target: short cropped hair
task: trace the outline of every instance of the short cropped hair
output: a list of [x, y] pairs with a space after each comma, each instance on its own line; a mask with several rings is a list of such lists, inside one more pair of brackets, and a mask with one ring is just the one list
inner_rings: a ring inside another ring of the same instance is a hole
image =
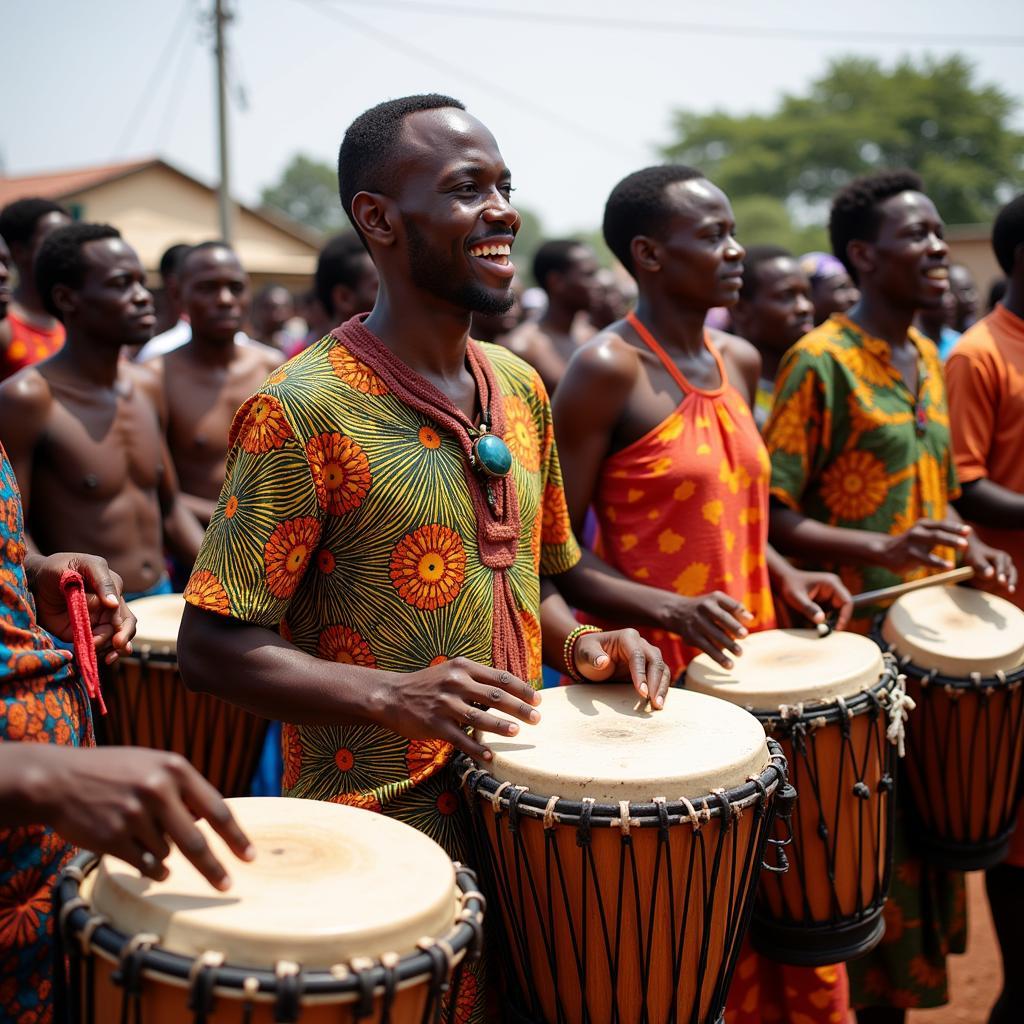
[[992, 245], [997, 260], [1002, 270], [1008, 277], [1013, 273], [1016, 251], [1024, 242], [1024, 192], [1001, 209], [995, 218], [992, 234]]
[[759, 282], [759, 272], [764, 263], [783, 258], [794, 259], [793, 254], [788, 250], [781, 246], [769, 244], [753, 245], [746, 248], [746, 254], [743, 261], [743, 276], [739, 299], [748, 301], [752, 300], [757, 293]]
[[35, 260], [34, 273], [36, 287], [46, 311], [58, 319], [63, 320], [61, 312], [53, 301], [52, 292], [55, 286], [62, 285], [75, 289], [82, 287], [86, 270], [86, 263], [82, 251], [86, 244], [96, 241], [121, 238], [120, 232], [111, 225], [82, 222], [65, 226], [52, 232], [44, 241]]
[[9, 245], [29, 243], [40, 219], [49, 213], [61, 213], [70, 218], [70, 212], [59, 203], [44, 198], [32, 197], [12, 201], [0, 211], [0, 234]]
[[586, 248], [585, 244], [577, 239], [554, 239], [545, 242], [536, 250], [532, 263], [532, 274], [537, 285], [546, 291], [548, 276], [554, 272], [563, 272], [571, 266], [573, 253], [581, 248]]
[[628, 175], [614, 187], [606, 203], [602, 228], [605, 241], [613, 253], [631, 275], [636, 275], [631, 253], [631, 240], [640, 235], [655, 236], [672, 213], [666, 194], [671, 184], [706, 178], [704, 174], [695, 168], [680, 164], [668, 164], [649, 167]]
[[225, 250], [238, 257], [233, 248], [226, 241], [211, 239], [188, 247], [178, 258], [175, 270], [180, 279], [184, 277], [187, 264], [196, 255], [213, 250]]
[[875, 242], [881, 221], [879, 206], [890, 198], [908, 191], [924, 192], [922, 179], [913, 171], [903, 169], [883, 172], [857, 178], [840, 190], [833, 199], [829, 222], [829, 234], [834, 255], [841, 260], [853, 280], [857, 282], [856, 270], [847, 254], [848, 244], [854, 240]]
[[360, 237], [354, 232], [343, 232], [328, 240], [319, 254], [314, 277], [314, 289], [316, 297], [325, 311], [332, 316], [336, 314], [331, 293], [336, 285], [341, 284], [354, 289], [358, 284], [368, 253]]
[[177, 243], [166, 249], [161, 257], [158, 268], [162, 281], [166, 282], [167, 277], [177, 275], [183, 258], [192, 246], [185, 243]]
[[450, 108], [465, 110], [465, 105], [452, 97], [440, 94], [419, 94], [386, 101], [366, 110], [352, 122], [345, 133], [339, 150], [338, 165], [339, 194], [342, 207], [352, 224], [352, 199], [361, 191], [387, 192], [393, 184], [394, 154], [404, 120], [412, 113], [428, 110]]

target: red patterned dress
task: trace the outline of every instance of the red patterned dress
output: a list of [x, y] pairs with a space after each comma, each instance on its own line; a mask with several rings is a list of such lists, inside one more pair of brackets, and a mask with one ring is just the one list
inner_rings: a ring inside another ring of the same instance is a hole
[[[13, 471], [0, 445], [0, 693], [0, 742], [35, 742], [77, 746], [91, 743], [91, 723], [88, 700], [73, 670], [71, 652], [56, 649], [52, 639], [36, 622], [35, 606], [26, 581], [21, 500]], [[0, 1021], [21, 1024], [48, 1024], [52, 1019], [52, 938], [53, 926], [51, 891], [56, 875], [74, 851], [53, 831], [43, 826], [26, 826], [0, 831]]]

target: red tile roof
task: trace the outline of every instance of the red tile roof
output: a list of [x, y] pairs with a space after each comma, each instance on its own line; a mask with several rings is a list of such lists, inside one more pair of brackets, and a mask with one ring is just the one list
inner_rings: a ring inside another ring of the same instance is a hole
[[119, 178], [157, 162], [155, 157], [139, 160], [96, 166], [75, 170], [16, 177], [0, 177], [0, 207], [16, 199], [32, 196], [59, 200], [108, 181]]

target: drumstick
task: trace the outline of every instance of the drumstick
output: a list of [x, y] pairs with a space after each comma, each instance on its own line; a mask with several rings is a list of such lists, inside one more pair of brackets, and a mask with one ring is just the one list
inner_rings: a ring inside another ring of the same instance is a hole
[[923, 588], [940, 585], [948, 585], [971, 579], [976, 572], [969, 565], [957, 568], [895, 585], [861, 593], [853, 597], [853, 607], [858, 608], [885, 600], [897, 598], [903, 595]]
[[[970, 565], [957, 568], [895, 585], [861, 593], [853, 596], [852, 603], [854, 608], [859, 608], [885, 600], [893, 599], [922, 588], [941, 585], [950, 585], [970, 579], [974, 576], [974, 570]], [[824, 637], [831, 633], [834, 625], [835, 613], [824, 622], [816, 625], [819, 636]]]

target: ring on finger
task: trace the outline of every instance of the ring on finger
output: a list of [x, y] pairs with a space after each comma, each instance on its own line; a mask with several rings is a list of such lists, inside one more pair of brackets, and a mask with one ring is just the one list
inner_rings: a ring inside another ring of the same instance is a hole
[[147, 873], [152, 873], [156, 871], [159, 866], [159, 862], [155, 855], [148, 851], [144, 851], [140, 858], [142, 865], [143, 871]]

